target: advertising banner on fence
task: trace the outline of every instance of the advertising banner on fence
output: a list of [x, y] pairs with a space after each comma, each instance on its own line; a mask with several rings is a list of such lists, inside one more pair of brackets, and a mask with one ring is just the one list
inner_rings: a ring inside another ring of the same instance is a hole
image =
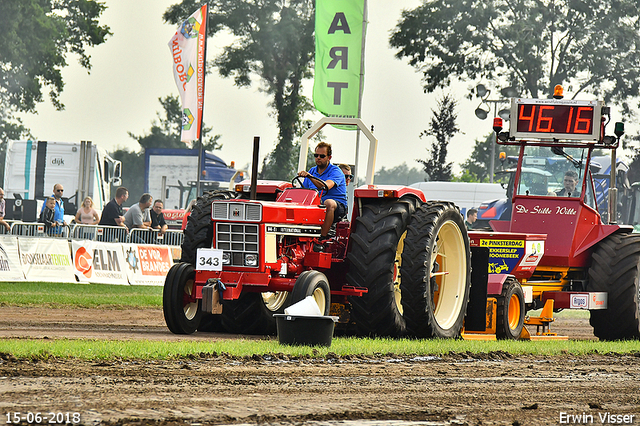
[[164, 281], [167, 274], [173, 263], [171, 252], [169, 246], [151, 245], [143, 245], [123, 244], [127, 274], [130, 284], [135, 285], [164, 285]]
[[20, 263], [17, 237], [13, 236], [0, 236], [0, 281], [24, 281], [25, 277]]
[[22, 270], [27, 281], [42, 282], [59, 282], [76, 283], [69, 245], [67, 239], [47, 238], [21, 238], [18, 243]]
[[86, 240], [81, 242], [75, 241], [71, 241], [74, 271], [77, 278], [80, 282], [91, 283], [125, 285], [129, 285], [126, 269], [126, 263], [124, 259], [122, 244], [116, 243], [105, 243]]

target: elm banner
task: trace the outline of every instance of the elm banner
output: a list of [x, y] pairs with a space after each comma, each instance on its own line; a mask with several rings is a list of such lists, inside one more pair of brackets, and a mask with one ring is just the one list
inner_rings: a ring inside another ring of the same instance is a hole
[[70, 249], [69, 242], [65, 239], [53, 238], [19, 238], [18, 243], [21, 266], [26, 280], [36, 282], [55, 282], [76, 283]]
[[199, 140], [200, 125], [202, 118], [204, 95], [204, 71], [207, 16], [207, 5], [205, 4], [182, 23], [168, 44], [173, 56], [173, 70], [174, 76], [182, 102], [182, 124], [181, 141], [186, 142]]
[[316, 43], [313, 100], [317, 110], [329, 117], [350, 118], [358, 118], [361, 86], [362, 57], [366, 29], [365, 20], [366, 0], [316, 0], [315, 37]]
[[75, 240], [71, 242], [74, 271], [76, 277], [79, 282], [100, 284], [129, 285], [126, 264], [121, 243], [107, 243], [84, 240], [80, 242]]
[[164, 285], [165, 278], [169, 270], [173, 264], [172, 253], [169, 246], [155, 245], [145, 245], [123, 244], [124, 254], [127, 267], [127, 274], [130, 284], [135, 285], [156, 285], [160, 286]]
[[24, 281], [25, 277], [20, 262], [18, 246], [18, 238], [15, 236], [0, 236], [0, 281]]

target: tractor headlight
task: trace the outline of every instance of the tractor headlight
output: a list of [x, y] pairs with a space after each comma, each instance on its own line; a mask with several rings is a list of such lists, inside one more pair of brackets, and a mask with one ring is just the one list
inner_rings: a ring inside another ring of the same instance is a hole
[[223, 265], [230, 265], [231, 263], [231, 253], [229, 252], [223, 252], [222, 259]]
[[258, 255], [256, 254], [246, 253], [244, 259], [244, 266], [255, 267], [259, 266], [258, 265]]

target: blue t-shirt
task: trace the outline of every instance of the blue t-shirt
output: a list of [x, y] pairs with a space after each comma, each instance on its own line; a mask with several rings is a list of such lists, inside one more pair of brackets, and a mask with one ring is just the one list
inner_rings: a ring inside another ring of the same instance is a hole
[[[321, 200], [323, 204], [326, 199], [332, 199], [342, 204], [347, 208], [346, 186], [346, 182], [343, 171], [338, 167], [330, 163], [329, 164], [322, 174], [318, 174], [317, 166], [315, 166], [309, 170], [309, 174], [324, 181], [331, 180], [336, 184], [326, 193], [323, 190], [323, 193]], [[303, 187], [310, 189], [317, 189], [316, 185], [309, 179], [306, 177], [303, 183]]]

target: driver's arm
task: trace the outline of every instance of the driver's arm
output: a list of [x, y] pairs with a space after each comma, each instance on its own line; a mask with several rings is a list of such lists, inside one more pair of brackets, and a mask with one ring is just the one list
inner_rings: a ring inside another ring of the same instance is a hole
[[[320, 182], [316, 177], [314, 180], [314, 176], [303, 170], [303, 171], [298, 172], [298, 176], [302, 177], [309, 178], [309, 181], [319, 189], [324, 189], [323, 185]], [[331, 180], [326, 180], [325, 183], [329, 189], [333, 188], [335, 186], [335, 182]]]

